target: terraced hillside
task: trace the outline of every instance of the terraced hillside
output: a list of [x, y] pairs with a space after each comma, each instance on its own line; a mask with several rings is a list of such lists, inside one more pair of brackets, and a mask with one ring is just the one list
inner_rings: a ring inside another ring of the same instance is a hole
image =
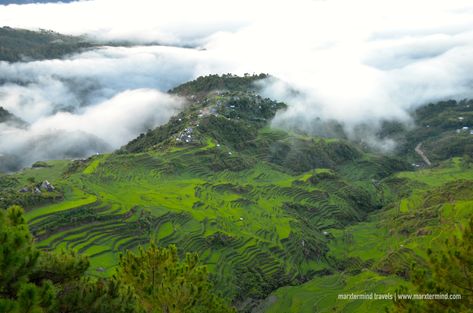
[[323, 277], [318, 277], [300, 286], [282, 288], [267, 298], [260, 308], [264, 308], [266, 312], [313, 312], [317, 310], [335, 312], [380, 312], [385, 307], [392, 307], [393, 300], [368, 301], [364, 300], [339, 300], [338, 295], [347, 293], [368, 294], [372, 292], [380, 294], [387, 293], [394, 294], [401, 284], [410, 287], [409, 279], [412, 263], [422, 264], [426, 258], [428, 249], [435, 250], [444, 243], [446, 238], [459, 234], [473, 213], [473, 169], [462, 166], [462, 160], [458, 158], [443, 162], [436, 169], [426, 169], [414, 172], [401, 172], [388, 179], [385, 183], [397, 187], [401, 198], [383, 210], [371, 215], [366, 221], [340, 229], [329, 230], [334, 236], [328, 246], [330, 251], [328, 257], [347, 261], [340, 267], [339, 271]]
[[[253, 82], [266, 76], [237, 77], [226, 75], [204, 77], [171, 91], [188, 99], [187, 108], [164, 125], [141, 135], [113, 154], [97, 155], [85, 160], [40, 162], [32, 168], [14, 175], [0, 176], [0, 205], [21, 204], [27, 208], [26, 217], [39, 246], [44, 249], [72, 248], [91, 257], [90, 275], [103, 276], [112, 274], [119, 251], [147, 244], [152, 240], [163, 246], [174, 243], [183, 251], [196, 251], [208, 266], [219, 289], [234, 301], [242, 311], [305, 312], [335, 310], [379, 312], [379, 305], [368, 302], [338, 302], [336, 294], [361, 291], [392, 291], [406, 280], [411, 260], [421, 260], [432, 239], [439, 240], [473, 212], [471, 208], [473, 171], [468, 158], [440, 161], [438, 168], [413, 171], [416, 167], [398, 158], [375, 154], [343, 139], [314, 137], [271, 128], [267, 125], [277, 111], [285, 109], [285, 104], [260, 97]], [[46, 179], [55, 189], [45, 187]]]

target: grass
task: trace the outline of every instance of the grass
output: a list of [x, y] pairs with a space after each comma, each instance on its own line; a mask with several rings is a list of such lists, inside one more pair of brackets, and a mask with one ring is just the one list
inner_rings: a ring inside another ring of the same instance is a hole
[[79, 207], [93, 203], [97, 200], [96, 196], [83, 192], [82, 190], [71, 187], [66, 193], [67, 201], [55, 204], [51, 204], [36, 208], [32, 210], [27, 211], [25, 215], [26, 220], [28, 221], [46, 216], [60, 211], [64, 211], [69, 210], [76, 207]]
[[349, 294], [353, 293], [358, 295], [375, 293], [380, 294], [394, 294], [395, 288], [402, 282], [399, 278], [381, 276], [369, 271], [366, 271], [355, 276], [346, 276], [342, 274], [332, 275], [318, 278], [299, 286], [282, 288], [275, 292], [266, 304], [265, 312], [270, 313], [277, 313], [284, 312], [289, 313], [294, 312], [382, 312], [384, 307], [389, 307], [391, 304], [391, 300], [341, 300], [337, 297], [342, 294]]
[[96, 157], [93, 160], [83, 171], [84, 174], [93, 174], [98, 166], [100, 165], [100, 163], [105, 161], [108, 156], [109, 155], [104, 155]]
[[37, 183], [46, 180], [56, 181], [60, 179], [71, 161], [63, 160], [53, 160], [44, 162], [48, 165], [48, 167], [30, 168], [26, 168], [17, 175], [16, 176], [22, 184], [27, 184], [28, 178], [33, 177]]
[[[409, 270], [410, 265], [416, 258], [425, 259], [428, 247], [434, 250], [447, 238], [460, 234], [461, 229], [473, 214], [473, 187], [473, 170], [460, 168], [460, 159], [456, 158], [438, 168], [421, 170], [414, 172], [403, 172], [396, 175], [416, 182], [409, 195], [398, 200], [398, 204], [370, 215], [366, 221], [340, 229], [332, 229], [328, 230], [332, 239], [329, 244], [329, 257], [333, 264], [345, 260], [351, 260], [340, 273], [314, 278], [303, 285], [281, 288], [268, 297], [261, 307], [261, 312], [382, 312], [384, 307], [393, 305], [391, 301], [373, 300], [338, 300], [338, 294], [383, 293], [393, 293], [401, 284], [409, 287], [410, 283], [394, 273], [380, 275], [380, 267], [387, 268]], [[425, 212], [439, 214], [429, 221], [425, 220]], [[445, 199], [442, 194], [448, 195]]]
[[[113, 274], [120, 251], [147, 244], [154, 239], [161, 245], [177, 244], [181, 251], [197, 252], [208, 266], [219, 289], [229, 297], [266, 297], [269, 291], [277, 289], [261, 304], [267, 312], [308, 312], [319, 311], [378, 312], [381, 305], [389, 307], [390, 301], [337, 300], [339, 293], [388, 293], [406, 281], [395, 272], [405, 269], [414, 258], [425, 258], [425, 250], [457, 232], [461, 225], [472, 213], [473, 204], [468, 195], [468, 185], [458, 184], [458, 179], [473, 180], [473, 170], [462, 169], [460, 159], [453, 159], [436, 168], [387, 175], [381, 162], [367, 155], [361, 160], [346, 163], [337, 169], [319, 168], [298, 174], [291, 174], [278, 166], [258, 159], [250, 167], [237, 171], [228, 169], [212, 170], [199, 160], [202, 154], [214, 155], [221, 149], [208, 140], [205, 145], [133, 154], [116, 154], [95, 156], [81, 169], [66, 176], [60, 174], [68, 168], [68, 162], [52, 162], [50, 167], [26, 170], [16, 175], [21, 182], [34, 174], [37, 181], [48, 180], [64, 191], [64, 201], [29, 209], [25, 216], [42, 249], [73, 249], [90, 256], [91, 264], [89, 275], [106, 276]], [[245, 289], [247, 282], [239, 278], [241, 273], [258, 273], [262, 278], [253, 282], [256, 289]], [[384, 209], [366, 212], [364, 201], [370, 201], [370, 205], [385, 205]], [[392, 184], [392, 178], [404, 180], [402, 185]], [[302, 276], [313, 278], [301, 285]], [[356, 164], [361, 165], [361, 171], [356, 173]], [[226, 154], [229, 159], [236, 156]]]
[[[281, 105], [268, 100], [256, 99], [268, 110], [238, 109], [249, 104], [243, 97], [234, 108], [219, 106], [219, 116], [195, 117], [200, 107], [191, 106], [187, 115], [182, 113], [166, 124], [141, 136], [116, 153], [96, 156], [79, 162], [53, 161], [43, 168], [26, 170], [16, 175], [20, 183], [48, 180], [64, 193], [63, 202], [27, 208], [26, 217], [41, 249], [73, 249], [89, 256], [91, 263], [89, 274], [95, 276], [107, 276], [113, 273], [120, 252], [156, 241], [161, 246], [176, 244], [181, 252], [198, 252], [203, 263], [208, 265], [217, 288], [225, 295], [242, 305], [242, 311], [253, 309], [253, 304], [263, 300], [259, 311], [276, 312], [379, 312], [389, 301], [338, 300], [338, 294], [355, 293], [388, 293], [406, 282], [411, 262], [425, 259], [425, 251], [456, 232], [473, 212], [473, 169], [467, 169], [459, 157], [445, 162], [434, 168], [410, 171], [410, 165], [397, 158], [366, 153], [354, 144], [342, 140], [314, 138], [263, 127], [262, 119], [268, 118]], [[176, 143], [176, 138], [192, 125], [194, 141], [190, 144]], [[212, 105], [243, 96], [237, 93], [217, 96]]]
[[[290, 175], [278, 167], [259, 160], [252, 167], [239, 171], [223, 170], [211, 171], [198, 161], [201, 153], [218, 153], [217, 148], [210, 140], [203, 146], [125, 155], [117, 154], [94, 156], [82, 170], [66, 177], [55, 174], [66, 165], [43, 169], [40, 179], [47, 179], [65, 190], [63, 202], [42, 206], [28, 211], [26, 216], [34, 233], [40, 238], [40, 246], [46, 249], [71, 248], [90, 256], [91, 264], [90, 275], [109, 275], [116, 264], [117, 256], [120, 251], [146, 244], [153, 238], [161, 245], [176, 244], [184, 251], [194, 251], [200, 254], [204, 262], [209, 263], [213, 272], [222, 275], [216, 280], [226, 295], [235, 296], [238, 292], [239, 281], [234, 275], [236, 268], [256, 268], [269, 278], [281, 265], [289, 280], [320, 266], [314, 259], [320, 259], [327, 243], [321, 234], [321, 228], [335, 227], [339, 223], [330, 208], [333, 202], [348, 216], [355, 214], [349, 201], [340, 197], [319, 195], [325, 187], [312, 185], [308, 180], [314, 175], [332, 172], [323, 168], [296, 175]], [[312, 218], [315, 227], [308, 228], [302, 225], [307, 212], [297, 213], [284, 207], [283, 203], [295, 203], [323, 210], [322, 218]], [[301, 254], [300, 242], [295, 239], [306, 238], [317, 238], [312, 256]], [[229, 239], [211, 239], [216, 234], [225, 234]]]
[[473, 171], [462, 168], [461, 163], [461, 158], [457, 157], [447, 161], [442, 164], [437, 168], [424, 169], [424, 170], [412, 172], [403, 172], [398, 174], [396, 177], [405, 178], [426, 184], [429, 186], [438, 186], [442, 185], [446, 182], [455, 180], [464, 179], [473, 180]]
[[[468, 158], [444, 160], [439, 152], [454, 156], [463, 156], [470, 146], [458, 140], [450, 142], [457, 115], [469, 108], [466, 103], [432, 106], [419, 110], [416, 122], [419, 126], [409, 131], [401, 125], [387, 123], [384, 133], [400, 143], [399, 157], [368, 153], [361, 145], [341, 139], [325, 139], [271, 128], [266, 125], [284, 105], [251, 93], [253, 81], [266, 76], [233, 77], [211, 75], [183, 85], [171, 92], [191, 96], [190, 105], [166, 124], [139, 136], [114, 154], [97, 155], [81, 161], [49, 161], [46, 167], [25, 170], [12, 177], [0, 176], [0, 184], [5, 190], [0, 196], [0, 205], [6, 206], [14, 196], [25, 196], [25, 203], [42, 203], [27, 207], [26, 219], [41, 249], [73, 249], [89, 256], [91, 261], [90, 276], [107, 276], [112, 275], [120, 252], [156, 241], [161, 246], [176, 244], [181, 252], [197, 252], [208, 267], [219, 291], [235, 301], [243, 312], [379, 312], [392, 304], [390, 300], [340, 300], [338, 294], [391, 293], [402, 284], [406, 285], [411, 263], [425, 260], [427, 249], [436, 247], [448, 237], [458, 233], [464, 223], [473, 213], [473, 169], [468, 167]], [[33, 193], [20, 193], [20, 189], [29, 183], [32, 187], [47, 179], [59, 189], [58, 197], [40, 197]], [[427, 153], [435, 163], [435, 167], [415, 170], [408, 162], [420, 162], [413, 150], [422, 141]], [[191, 126], [193, 139], [189, 144], [181, 140]], [[438, 113], [447, 108], [449, 120]], [[231, 89], [211, 92], [216, 88]]]

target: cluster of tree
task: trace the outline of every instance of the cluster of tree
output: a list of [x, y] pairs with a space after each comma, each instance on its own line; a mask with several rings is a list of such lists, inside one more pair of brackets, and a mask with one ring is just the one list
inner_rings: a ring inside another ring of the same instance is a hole
[[218, 75], [214, 74], [215, 75], [202, 76], [190, 82], [181, 85], [171, 90], [170, 93], [175, 93], [183, 95], [188, 95], [200, 93], [206, 93], [212, 91], [219, 90], [242, 91], [247, 91], [256, 89], [254, 83], [258, 80], [264, 79], [270, 76], [267, 74], [252, 75], [246, 74], [243, 77], [231, 74]]
[[459, 134], [453, 133], [445, 133], [438, 137], [432, 140], [427, 140], [423, 146], [423, 148], [426, 152], [431, 160], [445, 160], [454, 157], [469, 156], [473, 155], [473, 137], [469, 132], [463, 132]]
[[181, 112], [177, 115], [171, 118], [169, 122], [152, 130], [148, 130], [147, 134], [143, 133], [141, 134], [119, 150], [118, 152], [121, 153], [127, 152], [134, 153], [143, 152], [152, 148], [156, 145], [170, 139], [174, 135], [181, 131], [184, 125], [190, 121], [186, 118], [185, 114]]
[[429, 125], [429, 128], [440, 128], [445, 130], [459, 128], [463, 126], [467, 126], [473, 123], [473, 100], [463, 100], [461, 101], [450, 100], [446, 101], [440, 101], [436, 103], [431, 103], [416, 110], [415, 115], [416, 119], [420, 125], [426, 126]]
[[257, 133], [257, 129], [245, 121], [228, 120], [220, 116], [210, 116], [210, 117], [202, 121], [199, 130], [208, 135], [218, 142], [236, 149], [241, 149], [245, 144], [247, 142], [256, 138]]
[[448, 159], [456, 156], [471, 155], [473, 152], [473, 146], [470, 131], [473, 126], [473, 100], [465, 100], [459, 101], [449, 100], [430, 104], [418, 108], [413, 114], [415, 121], [416, 127], [409, 127], [400, 122], [386, 121], [380, 126], [382, 126], [377, 135], [381, 138], [390, 138], [395, 140], [398, 144], [397, 152], [399, 156], [412, 155], [414, 148], [419, 142], [423, 142], [423, 147], [431, 161], [439, 161]]
[[35, 181], [34, 177], [28, 178], [28, 183], [25, 185], [21, 184], [18, 179], [10, 175], [0, 175], [0, 209], [5, 209], [13, 205], [18, 205], [24, 207], [31, 207], [47, 203], [55, 202], [63, 199], [63, 194], [61, 190], [57, 189], [48, 191], [41, 188], [41, 182]]
[[25, 59], [48, 59], [59, 58], [67, 54], [76, 53], [82, 49], [94, 46], [94, 44], [87, 41], [81, 37], [68, 36], [59, 34], [51, 31], [47, 31], [43, 30], [38, 32], [21, 29], [15, 29], [8, 27], [2, 27], [0, 30], [0, 42], [2, 43], [0, 47], [0, 60], [12, 62], [21, 61]]
[[279, 165], [284, 169], [292, 174], [299, 174], [315, 168], [333, 168], [338, 165], [348, 161], [353, 161], [361, 157], [361, 152], [353, 145], [348, 142], [343, 140], [337, 141], [329, 141], [290, 137], [288, 139], [282, 140], [266, 140], [258, 142], [260, 153], [265, 156], [269, 162]]
[[[230, 146], [233, 148], [240, 149], [244, 148], [244, 144], [256, 138], [257, 130], [267, 125], [269, 119], [273, 117], [279, 109], [285, 108], [285, 104], [268, 99], [264, 99], [249, 92], [228, 92], [220, 96], [220, 104], [218, 108], [214, 108], [217, 114], [202, 118], [199, 122], [200, 126], [195, 129], [194, 136], [198, 133], [204, 136], [209, 136], [220, 144]], [[196, 108], [201, 108], [201, 102], [193, 105], [187, 110], [171, 118], [168, 123], [142, 134], [122, 148], [120, 152], [142, 152], [154, 148], [160, 144], [170, 143], [175, 144], [174, 136], [183, 131], [184, 127], [188, 127], [197, 121], [197, 115]], [[217, 76], [218, 80], [226, 84], [227, 80], [232, 81], [238, 79], [250, 79], [242, 77], [235, 77]], [[205, 96], [201, 99], [202, 103], [211, 102], [213, 98]], [[192, 84], [197, 81], [194, 81], [187, 84]]]
[[230, 119], [241, 119], [254, 124], [258, 127], [264, 126], [268, 123], [268, 119], [272, 119], [278, 110], [287, 108], [287, 105], [281, 102], [274, 101], [268, 98], [264, 98], [251, 92], [251, 88], [245, 91], [234, 91], [221, 93], [220, 98], [220, 105], [217, 109], [218, 113]]
[[128, 251], [121, 255], [117, 271], [111, 278], [95, 279], [84, 275], [90, 264], [87, 258], [70, 251], [56, 252], [42, 252], [36, 249], [24, 218], [22, 207], [13, 206], [5, 210], [0, 210], [0, 312], [11, 313], [42, 313], [57, 312], [66, 313], [89, 312], [164, 313], [205, 312], [222, 313], [235, 311], [223, 299], [213, 293], [206, 267], [199, 264], [196, 254], [187, 254], [184, 260], [179, 259], [176, 247], [160, 248], [153, 244], [146, 248], [141, 248], [136, 253]]
[[[414, 293], [419, 294], [442, 295], [447, 295], [447, 299], [429, 299], [424, 301], [414, 300], [396, 300], [394, 312], [427, 312], [431, 313], [458, 312], [473, 312], [473, 217], [469, 223], [463, 230], [461, 236], [455, 236], [446, 240], [444, 245], [435, 250], [427, 250], [429, 257], [426, 265], [414, 265], [411, 280], [416, 289]], [[396, 291], [401, 294], [411, 294], [414, 292], [405, 286]], [[462, 298], [456, 298], [458, 294]]]

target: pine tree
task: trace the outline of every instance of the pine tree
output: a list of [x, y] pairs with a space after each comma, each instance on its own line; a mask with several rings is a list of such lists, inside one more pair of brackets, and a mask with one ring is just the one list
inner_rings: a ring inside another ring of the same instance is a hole
[[125, 286], [121, 282], [114, 279], [94, 279], [85, 277], [81, 279], [68, 282], [64, 284], [58, 294], [57, 300], [52, 312], [69, 313], [139, 313], [143, 312], [131, 287]]
[[119, 266], [116, 278], [133, 287], [146, 311], [150, 313], [195, 313], [199, 312], [216, 313], [235, 312], [223, 300], [212, 293], [212, 287], [209, 281], [206, 267], [201, 265], [196, 254], [187, 254], [182, 262], [178, 256], [176, 247], [159, 248], [152, 242], [147, 249], [140, 247], [136, 254], [130, 251], [120, 256]]
[[39, 255], [36, 266], [33, 272], [30, 276], [30, 280], [39, 283], [44, 280], [48, 280], [54, 283], [63, 283], [74, 280], [79, 280], [84, 275], [90, 264], [89, 259], [85, 256], [81, 255], [74, 251], [70, 250], [63, 250], [58, 252], [43, 252]]
[[33, 246], [33, 240], [23, 216], [23, 209], [17, 206], [13, 206], [5, 210], [0, 210], [0, 312], [29, 313], [37, 313], [46, 312], [54, 303], [55, 292], [51, 283], [45, 282], [40, 285], [36, 285], [29, 282], [29, 277], [38, 259], [39, 253]]
[[152, 243], [147, 249], [140, 248], [137, 254], [129, 251], [120, 257], [120, 264], [116, 274], [111, 278], [96, 279], [84, 275], [90, 263], [87, 258], [71, 251], [49, 252], [40, 252], [34, 248], [33, 240], [23, 216], [23, 209], [15, 205], [7, 210], [0, 210], [0, 313], [155, 313], [225, 313], [236, 312], [224, 300], [213, 294], [206, 267], [201, 265], [196, 254], [187, 254], [184, 260], [180, 260], [175, 246], [161, 249]]

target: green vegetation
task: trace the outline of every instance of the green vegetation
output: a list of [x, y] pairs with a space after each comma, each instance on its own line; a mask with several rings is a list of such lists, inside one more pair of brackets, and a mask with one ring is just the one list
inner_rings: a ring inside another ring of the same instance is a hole
[[62, 35], [51, 31], [42, 30], [38, 32], [20, 29], [15, 29], [8, 27], [2, 27], [0, 30], [0, 41], [2, 44], [0, 47], [0, 61], [16, 62], [31, 59], [35, 60], [60, 58], [67, 54], [76, 53], [84, 49], [95, 46], [84, 38], [71, 36]]
[[401, 143], [398, 153], [411, 160], [417, 162], [418, 158], [413, 152], [416, 145], [423, 142], [423, 149], [431, 161], [438, 162], [453, 157], [461, 157], [467, 155], [473, 155], [473, 136], [471, 132], [473, 129], [473, 100], [466, 100], [458, 101], [450, 100], [430, 104], [420, 108], [413, 114], [416, 123], [415, 127], [408, 129], [400, 123], [386, 123], [380, 133], [380, 137], [390, 137]]
[[23, 170], [22, 175], [17, 177], [10, 175], [0, 174], [0, 208], [6, 208], [12, 205], [18, 205], [29, 208], [34, 208], [49, 203], [55, 203], [63, 200], [64, 194], [62, 189], [50, 184], [48, 180], [56, 180], [62, 177], [64, 171], [69, 161], [49, 161], [47, 162], [37, 162], [29, 169]]
[[158, 248], [153, 244], [146, 249], [140, 248], [138, 256], [128, 251], [121, 257], [116, 273], [112, 278], [98, 279], [83, 277], [89, 265], [88, 259], [71, 251], [63, 251], [56, 253], [38, 251], [33, 244], [33, 239], [28, 230], [21, 207], [14, 206], [0, 212], [0, 311], [7, 313], [21, 313], [36, 312], [40, 313], [69, 312], [123, 312], [134, 313], [143, 312], [152, 313], [215, 312], [234, 312], [223, 300], [215, 295], [205, 267], [199, 264], [196, 254], [187, 254], [184, 262], [179, 260], [175, 246], [167, 248]]
[[174, 312], [179, 313], [190, 312], [202, 312], [217, 313], [234, 312], [223, 301], [212, 293], [211, 286], [208, 281], [207, 268], [198, 264], [198, 258], [196, 254], [187, 254], [184, 261], [180, 262], [175, 245], [167, 249], [160, 249], [152, 243], [148, 249], [140, 248], [137, 254], [129, 251], [120, 257], [118, 275], [122, 281], [131, 285], [137, 293], [142, 302], [143, 307], [148, 308], [150, 312]]
[[384, 312], [383, 308], [390, 304], [390, 300], [343, 300], [338, 298], [339, 294], [366, 294], [375, 293], [384, 294], [389, 292], [393, 293], [402, 280], [394, 276], [384, 277], [369, 271], [365, 271], [356, 276], [342, 274], [331, 275], [319, 277], [299, 286], [281, 288], [268, 298], [264, 304], [259, 307], [266, 312], [270, 313], [293, 312]]
[[28, 277], [37, 261], [39, 254], [32, 246], [33, 239], [29, 232], [20, 207], [14, 206], [6, 210], [0, 210], [0, 311], [5, 312], [44, 312], [52, 306], [53, 290], [51, 283], [45, 282], [40, 285], [36, 285], [29, 282]]
[[231, 74], [226, 74], [221, 76], [215, 75], [202, 76], [193, 81], [181, 85], [171, 90], [170, 93], [174, 93], [182, 95], [197, 95], [201, 93], [206, 93], [221, 90], [243, 91], [245, 92], [256, 89], [254, 82], [268, 77], [269, 75], [265, 74], [253, 75], [246, 74], [242, 77]]
[[[395, 312], [471, 312], [473, 307], [473, 281], [472, 277], [473, 269], [473, 256], [470, 251], [473, 251], [473, 217], [463, 230], [460, 236], [454, 236], [446, 239], [444, 244], [438, 247], [434, 250], [428, 248], [428, 266], [416, 264], [413, 265], [415, 273], [412, 278], [413, 283], [416, 288], [416, 293], [421, 294], [435, 294], [448, 295], [447, 298], [439, 299], [428, 299], [425, 301], [416, 301], [400, 300], [395, 302]], [[399, 288], [398, 293], [406, 294], [410, 291], [405, 285]], [[461, 298], [448, 298], [452, 295], [460, 295]]]
[[[27, 211], [25, 217], [40, 249], [44, 251], [71, 250], [88, 257], [90, 267], [76, 260], [77, 256], [57, 255], [61, 262], [76, 270], [67, 273], [86, 273], [88, 278], [70, 278], [59, 306], [65, 312], [73, 312], [83, 296], [87, 309], [102, 304], [114, 310], [132, 312], [135, 307], [159, 307], [161, 311], [192, 312], [188, 307], [192, 302], [195, 311], [226, 312], [227, 306], [211, 291], [207, 275], [218, 290], [242, 312], [312, 312], [316, 311], [377, 312], [395, 307], [391, 299], [371, 301], [339, 299], [338, 294], [363, 293], [394, 294], [402, 285], [411, 290], [419, 289], [417, 268], [425, 268], [434, 273], [429, 250], [436, 251], [452, 235], [459, 235], [473, 214], [473, 170], [467, 142], [459, 144], [459, 149], [450, 149], [450, 135], [469, 139], [470, 134], [451, 131], [460, 124], [445, 124], [434, 116], [462, 118], [462, 125], [470, 114], [469, 102], [430, 105], [416, 113], [418, 125], [412, 130], [399, 124], [386, 122], [379, 135], [399, 139], [399, 151], [389, 156], [377, 154], [363, 146], [342, 138], [323, 138], [271, 128], [267, 126], [278, 110], [285, 110], [286, 104], [257, 96], [257, 80], [267, 76], [210, 75], [176, 88], [171, 92], [187, 97], [189, 105], [166, 124], [139, 136], [113, 154], [94, 156], [86, 160], [41, 162], [19, 173], [0, 176], [0, 207], [5, 208], [13, 204], [25, 205]], [[414, 149], [420, 141], [434, 167], [423, 166]], [[179, 254], [170, 244], [199, 255], [209, 272], [196, 263], [196, 254]], [[53, 284], [67, 276], [63, 271], [48, 277]], [[37, 263], [60, 267], [43, 255]], [[43, 190], [45, 180], [53, 185], [55, 190]], [[41, 194], [35, 194], [33, 189], [42, 187]], [[181, 289], [174, 289], [185, 278]], [[159, 284], [169, 286], [162, 291]]]
[[[273, 293], [261, 306], [268, 312], [311, 312], [316, 308], [322, 311], [379, 312], [396, 304], [399, 310], [403, 312], [428, 312], [434, 312], [432, 303], [409, 300], [402, 302], [395, 302], [391, 299], [379, 300], [338, 300], [338, 294], [384, 294], [443, 293], [448, 292], [462, 294], [465, 299], [472, 299], [468, 290], [460, 290], [452, 284], [452, 279], [433, 278], [436, 283], [432, 285], [432, 276], [424, 276], [436, 270], [432, 263], [437, 265], [437, 270], [448, 277], [456, 274], [462, 266], [457, 267], [459, 261], [448, 260], [448, 257], [469, 262], [455, 251], [471, 251], [468, 243], [459, 239], [449, 239], [453, 236], [467, 240], [467, 235], [461, 235], [473, 213], [473, 171], [461, 171], [461, 160], [455, 159], [442, 164], [439, 168], [422, 170], [414, 172], [402, 172], [384, 180], [387, 185], [399, 192], [399, 198], [383, 209], [372, 214], [363, 222], [340, 229], [328, 230], [333, 237], [328, 246], [329, 250], [327, 256], [335, 267], [325, 271], [323, 277], [316, 277], [305, 284], [295, 287], [286, 287]], [[460, 301], [449, 301], [453, 312], [458, 312], [467, 307], [470, 300]], [[470, 284], [473, 279], [468, 268], [463, 280]], [[439, 313], [446, 302], [432, 302], [439, 306]], [[443, 290], [436, 289], [437, 283], [442, 285]]]

